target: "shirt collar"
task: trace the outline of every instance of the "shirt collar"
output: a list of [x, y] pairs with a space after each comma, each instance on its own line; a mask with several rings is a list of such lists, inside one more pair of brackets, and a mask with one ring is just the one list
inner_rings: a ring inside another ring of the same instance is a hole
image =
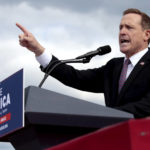
[[[135, 66], [141, 58], [145, 55], [148, 50], [148, 48], [145, 49], [137, 53], [129, 58], [131, 62], [132, 65]], [[125, 59], [127, 59], [126, 56]]]

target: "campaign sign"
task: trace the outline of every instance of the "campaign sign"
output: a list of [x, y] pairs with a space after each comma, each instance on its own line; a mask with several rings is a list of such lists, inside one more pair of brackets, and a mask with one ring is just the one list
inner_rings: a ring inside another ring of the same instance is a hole
[[1, 82], [0, 83], [0, 137], [4, 136], [21, 128], [24, 126], [24, 108], [23, 83], [23, 69], [20, 70], [9, 77]]

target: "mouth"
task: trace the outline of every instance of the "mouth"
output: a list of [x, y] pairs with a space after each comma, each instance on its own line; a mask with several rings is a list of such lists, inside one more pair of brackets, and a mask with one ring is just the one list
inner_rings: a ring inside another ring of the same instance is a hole
[[125, 39], [121, 39], [120, 42], [120, 44], [126, 44], [130, 43], [130, 40]]

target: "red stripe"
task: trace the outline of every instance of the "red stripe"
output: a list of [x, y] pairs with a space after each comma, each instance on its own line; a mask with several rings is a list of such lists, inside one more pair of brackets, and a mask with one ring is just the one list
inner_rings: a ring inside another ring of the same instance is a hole
[[11, 113], [9, 113], [0, 118], [0, 124], [2, 124], [10, 120], [11, 118]]

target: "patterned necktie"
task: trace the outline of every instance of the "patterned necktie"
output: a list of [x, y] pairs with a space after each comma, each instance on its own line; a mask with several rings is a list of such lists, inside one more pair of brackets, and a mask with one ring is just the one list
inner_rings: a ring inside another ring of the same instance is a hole
[[128, 66], [131, 62], [129, 59], [126, 59], [123, 66], [122, 71], [120, 75], [119, 84], [119, 93], [120, 91], [123, 86], [125, 81], [126, 81], [126, 77]]

